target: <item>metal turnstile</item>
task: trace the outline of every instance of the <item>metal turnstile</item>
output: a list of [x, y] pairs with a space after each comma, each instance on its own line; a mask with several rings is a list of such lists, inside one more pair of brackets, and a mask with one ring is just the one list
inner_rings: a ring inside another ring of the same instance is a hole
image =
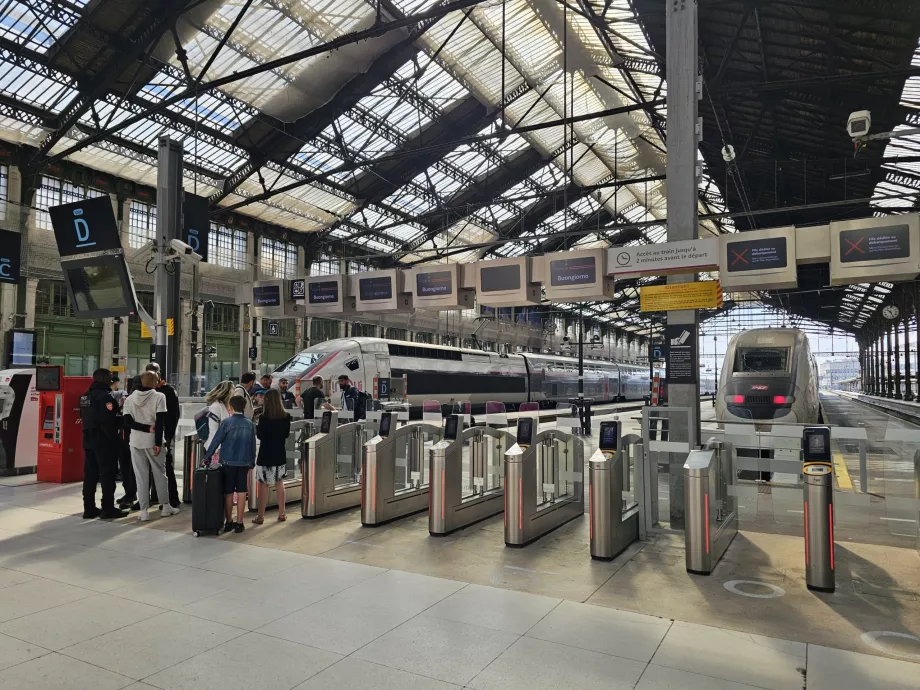
[[[430, 492], [429, 531], [431, 535], [441, 536], [500, 513], [504, 510], [504, 458], [507, 451], [516, 441], [510, 432], [487, 427], [474, 427], [455, 434], [445, 433], [446, 438], [430, 448]], [[456, 440], [447, 440], [452, 434]]]
[[[291, 431], [285, 445], [286, 461], [286, 477], [284, 481], [285, 495], [285, 503], [291, 503], [299, 500], [302, 488], [302, 466], [300, 460], [303, 441], [313, 434], [313, 420], [301, 420], [291, 421]], [[278, 505], [277, 491], [274, 484], [268, 486], [259, 484], [256, 477], [256, 472], [255, 468], [249, 473], [247, 503], [249, 510], [258, 510], [258, 492], [268, 490], [266, 507], [270, 508]]]
[[833, 472], [831, 467], [821, 464], [815, 464], [804, 467], [804, 523], [806, 586], [810, 590], [825, 592], [835, 592], [835, 551], [833, 505]]
[[372, 426], [363, 421], [347, 423], [340, 426], [333, 422], [326, 427], [326, 418], [334, 419], [336, 414], [327, 411], [319, 432], [304, 440], [302, 450], [302, 474], [304, 479], [301, 494], [301, 513], [304, 518], [311, 518], [342, 510], [357, 507], [361, 501], [361, 451]]
[[[635, 487], [634, 475], [636, 459], [642, 457], [642, 438], [637, 435], [627, 435], [618, 440], [618, 450], [610, 452], [602, 447], [589, 459], [589, 490], [590, 552], [593, 559], [602, 560], [612, 560], [640, 537], [639, 524], [639, 508], [637, 497], [641, 494]], [[601, 424], [601, 438], [603, 439], [605, 428], [606, 422]]]
[[732, 445], [727, 443], [711, 440], [706, 450], [692, 450], [684, 466], [684, 484], [686, 507], [685, 550], [687, 572], [709, 576], [738, 531], [738, 519], [737, 500], [729, 491], [733, 476]]
[[428, 449], [442, 438], [443, 428], [438, 425], [426, 423], [410, 424], [394, 429], [391, 419], [385, 417], [380, 424], [380, 433], [365, 444], [363, 450], [361, 517], [363, 526], [377, 526], [398, 518], [429, 509]]
[[532, 445], [524, 446], [516, 444], [505, 454], [505, 512], [504, 529], [506, 546], [521, 547], [574, 519], [584, 514], [584, 445], [582, 440], [564, 431], [553, 429], [534, 434]]

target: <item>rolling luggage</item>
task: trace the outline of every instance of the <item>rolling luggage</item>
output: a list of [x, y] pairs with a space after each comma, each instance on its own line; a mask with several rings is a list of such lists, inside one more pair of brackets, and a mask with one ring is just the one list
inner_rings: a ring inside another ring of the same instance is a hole
[[224, 501], [222, 475], [220, 465], [212, 464], [195, 468], [192, 489], [192, 530], [196, 537], [205, 532], [219, 533], [224, 523]]

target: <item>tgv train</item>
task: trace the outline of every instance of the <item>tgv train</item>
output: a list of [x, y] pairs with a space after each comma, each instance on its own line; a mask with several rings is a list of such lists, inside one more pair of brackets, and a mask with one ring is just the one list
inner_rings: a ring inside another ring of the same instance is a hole
[[717, 419], [721, 421], [760, 420], [794, 423], [818, 423], [820, 416], [820, 406], [818, 392], [818, 371], [805, 332], [795, 329], [753, 329], [734, 336], [729, 344], [723, 364], [716, 407]]
[[[468, 401], [475, 405], [496, 400], [514, 406], [527, 401], [547, 406], [566, 401], [578, 395], [578, 359], [529, 353], [504, 355], [474, 350], [373, 338], [358, 337], [331, 340], [308, 348], [280, 366], [272, 375], [277, 379], [283, 377], [304, 381], [302, 388], [316, 375], [334, 383], [340, 374], [347, 374], [360, 389], [372, 393], [379, 379], [405, 379], [405, 398], [413, 406], [419, 406], [427, 399], [441, 402]], [[592, 360], [584, 360], [584, 395], [596, 402], [640, 400], [649, 395], [649, 370], [639, 366]]]

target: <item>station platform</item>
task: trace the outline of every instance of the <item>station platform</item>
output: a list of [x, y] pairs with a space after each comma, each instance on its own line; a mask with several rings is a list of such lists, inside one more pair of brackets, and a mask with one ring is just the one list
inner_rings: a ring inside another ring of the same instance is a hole
[[[318, 688], [611, 688], [712, 690], [862, 688], [917, 689], [920, 676], [920, 555], [917, 550], [881, 544], [837, 542], [837, 591], [829, 595], [806, 591], [801, 535], [742, 530], [709, 578], [685, 572], [683, 532], [660, 529], [610, 562], [590, 559], [588, 519], [576, 519], [519, 550], [504, 547], [500, 515], [441, 538], [429, 537], [427, 514], [411, 516], [377, 528], [362, 527], [357, 509], [302, 521], [296, 504], [288, 504], [288, 522], [278, 523], [269, 511], [265, 524], [216, 538], [192, 538], [188, 506], [179, 515], [140, 525], [130, 518], [110, 523], [80, 520], [80, 486], [41, 484], [19, 476], [0, 480], [0, 688], [128, 688], [135, 690], [254, 686], [303, 690]], [[618, 413], [624, 424], [635, 423], [634, 411]]]

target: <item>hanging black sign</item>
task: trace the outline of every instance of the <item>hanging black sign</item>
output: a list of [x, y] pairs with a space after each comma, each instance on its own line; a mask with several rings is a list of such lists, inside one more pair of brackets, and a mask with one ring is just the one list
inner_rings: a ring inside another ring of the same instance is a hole
[[73, 203], [49, 208], [49, 212], [60, 256], [64, 258], [75, 255], [114, 250], [122, 248], [116, 219], [111, 200], [107, 195]]
[[210, 221], [209, 198], [187, 193], [184, 196], [182, 240], [192, 248], [195, 253], [199, 254], [205, 263], [208, 259], [208, 236]]
[[910, 256], [910, 229], [907, 224], [884, 227], [865, 228], [841, 231], [839, 237], [840, 263], [848, 263], [906, 258]]
[[5, 230], [0, 230], [0, 282], [6, 282], [15, 284], [19, 282], [21, 266], [21, 234], [16, 232]]
[[728, 272], [739, 272], [765, 270], [785, 268], [787, 264], [787, 245], [785, 236], [743, 241], [730, 242], [726, 244]]

